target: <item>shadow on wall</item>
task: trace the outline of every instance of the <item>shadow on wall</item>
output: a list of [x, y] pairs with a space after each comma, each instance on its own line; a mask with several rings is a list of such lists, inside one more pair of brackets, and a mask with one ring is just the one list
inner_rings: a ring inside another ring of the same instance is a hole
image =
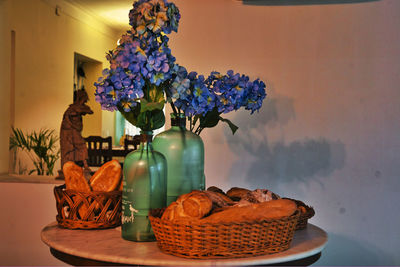
[[391, 265], [397, 265], [396, 260], [391, 255], [380, 249], [373, 244], [356, 241], [346, 236], [329, 233], [329, 239], [320, 259], [318, 260], [317, 264], [321, 266], [328, 265], [345, 266], [360, 265], [364, 266]]
[[382, 1], [380, 0], [242, 0], [243, 4], [245, 5], [266, 6], [282, 6], [303, 5], [318, 5], [339, 4], [350, 4], [368, 2], [373, 2]]
[[[278, 95], [265, 101], [263, 107], [258, 114], [253, 114], [250, 120], [248, 112], [238, 112], [236, 117], [232, 120], [241, 127], [233, 137], [229, 130], [225, 129], [225, 135], [231, 151], [240, 157], [232, 166], [229, 176], [233, 185], [245, 180], [251, 185], [256, 187], [268, 184], [269, 188], [273, 188], [282, 183], [297, 182], [301, 182], [307, 184], [312, 180], [319, 181], [318, 177], [326, 177], [334, 171], [343, 167], [345, 163], [345, 148], [343, 143], [339, 141], [332, 141], [325, 138], [297, 140], [286, 144], [284, 141], [284, 133], [283, 126], [288, 124], [290, 120], [295, 119], [295, 113], [293, 100], [287, 97]], [[268, 140], [268, 131], [278, 132], [282, 139], [272, 144]]]

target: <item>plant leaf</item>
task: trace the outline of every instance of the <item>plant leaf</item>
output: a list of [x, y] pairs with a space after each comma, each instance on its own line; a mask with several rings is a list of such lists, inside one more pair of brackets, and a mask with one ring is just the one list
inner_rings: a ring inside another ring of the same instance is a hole
[[201, 116], [200, 119], [200, 127], [203, 128], [211, 128], [217, 125], [220, 119], [220, 114], [217, 109], [218, 108], [214, 108], [212, 111], [208, 112], [205, 116]]
[[130, 112], [126, 112], [122, 107], [123, 106], [118, 105], [117, 107], [120, 112], [127, 121], [128, 121], [133, 125], [138, 127], [137, 124], [137, 120], [140, 113], [141, 107], [140, 107], [141, 105], [139, 104], [132, 108]]
[[140, 112], [151, 111], [158, 109], [158, 110], [162, 110], [164, 106], [165, 102], [165, 100], [163, 99], [159, 102], [148, 102], [146, 99], [142, 98], [140, 100], [141, 105], [141, 109]]
[[239, 128], [228, 119], [223, 118], [220, 116], [219, 115], [219, 120], [223, 122], [227, 123], [231, 130], [233, 135], [235, 134], [235, 133], [238, 129]]
[[142, 112], [139, 115], [137, 119], [137, 124], [136, 126], [145, 131], [151, 131], [162, 127], [165, 123], [165, 118], [164, 113], [162, 110], [156, 109], [155, 110]]

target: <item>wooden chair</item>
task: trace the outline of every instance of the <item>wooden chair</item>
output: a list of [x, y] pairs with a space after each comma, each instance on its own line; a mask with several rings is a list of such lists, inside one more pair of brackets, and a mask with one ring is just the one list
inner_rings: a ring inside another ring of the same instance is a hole
[[124, 146], [125, 156], [130, 152], [134, 150], [138, 149], [138, 147], [140, 143], [140, 135], [130, 136], [127, 135], [125, 139], [124, 140]]
[[103, 138], [104, 137], [98, 136], [90, 136], [85, 138], [84, 138], [86, 142], [88, 150], [88, 158], [87, 162], [89, 166], [98, 167], [102, 166], [104, 163], [110, 161], [112, 158], [112, 138], [111, 136]]

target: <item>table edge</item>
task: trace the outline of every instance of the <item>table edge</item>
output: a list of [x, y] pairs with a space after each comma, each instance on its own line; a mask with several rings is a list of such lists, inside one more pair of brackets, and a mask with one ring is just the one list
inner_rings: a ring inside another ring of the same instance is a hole
[[[203, 259], [191, 259], [174, 256], [169, 254], [164, 254], [167, 256], [173, 257], [173, 261], [167, 264], [165, 259], [146, 259], [146, 265], [169, 266], [177, 266], [177, 261], [184, 265], [190, 261], [190, 265], [194, 266], [197, 265], [232, 265], [232, 261], [234, 261], [236, 265], [245, 265], [274, 264], [288, 262], [297, 260], [321, 253], [327, 244], [328, 236], [324, 230], [317, 226], [309, 223], [308, 227], [315, 227], [317, 231], [322, 231], [324, 240], [321, 244], [310, 250], [305, 252], [301, 252], [291, 255], [286, 255], [280, 258], [261, 258], [259, 257], [274, 256], [290, 251], [291, 248], [282, 252], [257, 256], [239, 258]], [[105, 261], [99, 257], [101, 256], [89, 256], [83, 252], [79, 251], [71, 251], [60, 245], [50, 244], [51, 243], [44, 234], [44, 229], [51, 227], [58, 227], [57, 221], [44, 226], [41, 232], [41, 240], [49, 247], [67, 254], [97, 261]], [[106, 261], [107, 262], [118, 264], [137, 264], [141, 265], [144, 264], [143, 260], [132, 258], [126, 259], [119, 257], [113, 258], [112, 254], [107, 256], [111, 259]], [[199, 262], [194, 263], [196, 260]]]

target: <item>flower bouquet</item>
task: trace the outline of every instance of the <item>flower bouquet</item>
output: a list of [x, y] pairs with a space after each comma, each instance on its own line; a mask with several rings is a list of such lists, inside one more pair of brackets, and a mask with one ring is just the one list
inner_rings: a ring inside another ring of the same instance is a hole
[[117, 48], [107, 54], [107, 58], [110, 63], [110, 68], [103, 71], [103, 75], [96, 84], [96, 101], [100, 103], [103, 109], [113, 111], [118, 109], [130, 123], [143, 130], [153, 130], [162, 127], [166, 121], [162, 111], [166, 100], [170, 103], [175, 114], [182, 112], [188, 117], [191, 131], [200, 134], [203, 129], [216, 126], [219, 121], [227, 122], [234, 134], [238, 127], [220, 115], [243, 107], [252, 113], [259, 110], [266, 95], [264, 83], [258, 79], [251, 81], [248, 76], [236, 74], [231, 70], [224, 75], [216, 71], [212, 72], [207, 78], [194, 72], [188, 73], [185, 67], [176, 64], [169, 48], [167, 35], [173, 31], [177, 32], [180, 15], [178, 8], [165, 0], [141, 0], [136, 2], [129, 14], [130, 24], [132, 28], [123, 35]]
[[[177, 32], [180, 15], [178, 8], [172, 3], [162, 0], [138, 0], [128, 14], [131, 27], [121, 38], [118, 46], [106, 55], [111, 66], [103, 71], [103, 75], [96, 84], [95, 97], [103, 109], [111, 111], [120, 111], [127, 121], [142, 130], [142, 141], [139, 151], [131, 152], [125, 159], [123, 170], [124, 174], [122, 200], [122, 235], [125, 239], [139, 241], [153, 240], [154, 238], [147, 216], [150, 209], [165, 207], [167, 193], [172, 190], [177, 194], [186, 193], [182, 191], [175, 192], [177, 188], [188, 190], [197, 189], [204, 189], [204, 145], [199, 135], [203, 129], [216, 126], [219, 121], [227, 122], [233, 133], [239, 128], [221, 115], [243, 107], [252, 113], [259, 110], [266, 95], [264, 83], [260, 80], [250, 81], [249, 77], [229, 71], [224, 75], [218, 72], [212, 72], [207, 78], [194, 72], [189, 72], [177, 63], [168, 46], [168, 34], [173, 31]], [[161, 127], [166, 123], [163, 109], [166, 102], [171, 105], [175, 118], [186, 116], [189, 122], [189, 132], [184, 125], [177, 125], [182, 151], [170, 157], [168, 153], [168, 142], [157, 145], [165, 151], [157, 152], [152, 145], [152, 131]], [[171, 168], [170, 163], [181, 163]], [[189, 178], [188, 173], [197, 173]], [[174, 195], [169, 199], [173, 202]], [[168, 184], [166, 179], [168, 170]]]
[[129, 14], [131, 29], [122, 36], [116, 49], [107, 53], [107, 58], [110, 63], [110, 68], [103, 71], [103, 75], [96, 84], [96, 101], [100, 103], [103, 109], [112, 111], [119, 110], [130, 123], [145, 131], [155, 130], [163, 126], [166, 120], [162, 111], [165, 103], [164, 93], [174, 75], [175, 58], [171, 55], [166, 34], [177, 30], [180, 15], [175, 5], [162, 0], [142, 0], [135, 3]]
[[203, 75], [199, 75], [195, 72], [188, 73], [184, 67], [178, 67], [179, 71], [176, 73], [175, 78], [172, 83], [167, 89], [168, 102], [170, 103], [175, 113], [182, 111], [188, 118], [190, 125], [190, 130], [199, 135], [204, 128], [210, 128], [216, 126], [219, 121], [226, 122], [234, 134], [238, 128], [229, 120], [221, 117], [221, 114], [237, 110], [243, 107], [247, 110], [251, 110], [251, 114], [261, 108], [262, 102], [266, 96], [264, 83], [258, 79], [252, 82], [248, 76], [242, 75], [229, 70], [225, 76], [217, 72], [213, 72], [205, 79]]

